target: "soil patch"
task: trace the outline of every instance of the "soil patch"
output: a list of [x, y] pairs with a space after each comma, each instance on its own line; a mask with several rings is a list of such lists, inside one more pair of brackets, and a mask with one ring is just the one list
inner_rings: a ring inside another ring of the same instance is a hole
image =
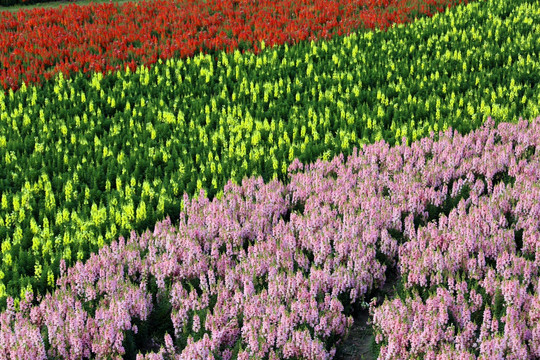
[[[354, 315], [354, 323], [351, 328], [348, 335], [337, 349], [335, 360], [376, 360], [377, 358], [373, 332], [371, 325], [368, 324], [369, 316], [368, 309], [360, 311]], [[381, 305], [386, 296], [389, 300], [394, 297], [396, 292], [395, 288], [399, 279], [399, 275], [396, 269], [392, 269], [386, 272], [386, 281], [381, 289], [377, 289], [374, 293], [367, 296], [366, 299], [377, 298], [377, 305]]]

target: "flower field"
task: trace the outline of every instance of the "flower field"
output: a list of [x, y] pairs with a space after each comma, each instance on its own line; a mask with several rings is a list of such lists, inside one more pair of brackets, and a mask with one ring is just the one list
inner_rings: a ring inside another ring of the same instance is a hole
[[[268, 1], [159, 1], [118, 4], [105, 4], [0, 14], [0, 123], [0, 359], [112, 359], [332, 359], [362, 307], [369, 310], [374, 355], [382, 359], [540, 359], [540, 187], [540, 4], [538, 0], [483, 0], [460, 4], [452, 2]], [[394, 270], [400, 274], [394, 298], [379, 302], [370, 300]]]

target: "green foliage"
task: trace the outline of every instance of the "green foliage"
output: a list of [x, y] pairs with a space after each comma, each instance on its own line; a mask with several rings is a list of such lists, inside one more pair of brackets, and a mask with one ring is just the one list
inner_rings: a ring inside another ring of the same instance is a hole
[[137, 354], [142, 351], [142, 353], [159, 350], [159, 347], [164, 346], [164, 337], [166, 333], [170, 334], [174, 334], [174, 329], [171, 318], [171, 311], [172, 307], [167, 296], [158, 296], [154, 303], [155, 305], [147, 320], [143, 321], [137, 319], [133, 322], [137, 327], [137, 335], [132, 331], [126, 331], [127, 336], [124, 340], [123, 345], [126, 350], [125, 359], [135, 359]]

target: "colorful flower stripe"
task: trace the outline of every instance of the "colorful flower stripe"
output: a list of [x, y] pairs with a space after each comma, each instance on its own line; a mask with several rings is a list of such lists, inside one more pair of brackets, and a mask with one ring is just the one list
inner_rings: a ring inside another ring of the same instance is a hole
[[[3, 358], [44, 358], [44, 354], [70, 359], [93, 356], [120, 358], [135, 335], [160, 301], [169, 300], [170, 327], [158, 341], [164, 347], [143, 357], [158, 360], [175, 353], [177, 359], [285, 358], [332, 359], [336, 346], [351, 324], [351, 304], [362, 301], [369, 291], [384, 284], [387, 265], [396, 263], [408, 276], [407, 286], [422, 284], [424, 274], [442, 286], [426, 302], [417, 295], [403, 305], [399, 299], [374, 309], [374, 320], [388, 343], [380, 351], [385, 358], [406, 358], [423, 352], [427, 358], [473, 357], [475, 344], [488, 357], [508, 351], [520, 360], [537, 356], [539, 349], [538, 308], [540, 293], [537, 288], [540, 262], [538, 228], [538, 203], [540, 199], [540, 116], [530, 123], [500, 124], [497, 129], [490, 118], [483, 128], [463, 137], [450, 129], [435, 142], [433, 137], [393, 148], [380, 141], [343, 161], [343, 156], [305, 166], [296, 159], [289, 168], [290, 184], [286, 186], [276, 180], [264, 185], [262, 179], [246, 179], [241, 186], [227, 184], [222, 200], [209, 201], [203, 194], [196, 201], [184, 196], [185, 207], [177, 227], [173, 227], [169, 219], [156, 225], [154, 232], [115, 241], [95, 254], [84, 264], [78, 263], [58, 280], [58, 289], [44, 298], [38, 306], [30, 306], [31, 292], [16, 313], [11, 299], [7, 311], [0, 315], [0, 337], [5, 345]], [[488, 308], [501, 292], [503, 303], [493, 305], [493, 313], [503, 313], [507, 325], [495, 324]], [[523, 229], [523, 242], [519, 249], [509, 233]], [[468, 283], [450, 274], [459, 269], [467, 273]], [[517, 218], [506, 223], [504, 213]], [[482, 328], [473, 325], [483, 316]], [[478, 318], [477, 313], [486, 304], [486, 311]], [[41, 337], [46, 328], [47, 346]], [[436, 248], [446, 255], [437, 256]]]
[[0, 12], [0, 84], [6, 89], [19, 87], [22, 82], [32, 83], [50, 79], [60, 71], [67, 77], [75, 72], [123, 70], [128, 64], [133, 71], [137, 64], [151, 65], [159, 59], [193, 56], [198, 51], [209, 51], [241, 49], [253, 49], [257, 54], [260, 41], [264, 40], [268, 46], [322, 37], [327, 38], [335, 34], [344, 34], [363, 26], [372, 29], [376, 27], [386, 28], [392, 24], [409, 21], [416, 15], [430, 15], [435, 11], [442, 11], [448, 6], [456, 4], [456, 0], [428, 0], [412, 6], [410, 0], [386, 0], [382, 2], [374, 0], [301, 0], [281, 0], [241, 1], [235, 0], [187, 1], [160, 0], [125, 3], [120, 5], [104, 4], [84, 6], [72, 5], [58, 9], [37, 9], [16, 13]]

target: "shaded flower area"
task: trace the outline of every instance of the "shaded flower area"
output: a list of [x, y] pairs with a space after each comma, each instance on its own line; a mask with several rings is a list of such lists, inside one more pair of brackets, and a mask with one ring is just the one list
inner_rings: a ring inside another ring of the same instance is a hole
[[0, 337], [4, 357], [24, 359], [49, 357], [71, 359], [89, 358], [186, 359], [332, 359], [340, 342], [352, 324], [352, 314], [374, 289], [384, 286], [386, 269], [397, 267], [403, 277], [398, 287], [398, 297], [381, 305], [371, 301], [371, 312], [382, 359], [427, 358], [537, 358], [540, 354], [540, 294], [538, 285], [540, 234], [540, 117], [530, 122], [494, 124], [490, 117], [480, 129], [464, 136], [451, 129], [410, 144], [392, 147], [382, 141], [355, 151], [346, 161], [343, 156], [305, 166], [297, 158], [288, 168], [290, 183], [286, 185], [276, 180], [265, 184], [261, 178], [246, 178], [240, 186], [229, 182], [221, 199], [208, 200], [203, 193], [195, 200], [185, 195], [179, 221], [174, 227], [169, 217], [155, 226], [154, 231], [117, 240], [66, 271], [64, 265], [55, 292], [35, 301], [30, 291], [17, 307], [10, 298], [7, 310], [0, 315]]
[[409, 22], [417, 16], [430, 15], [462, 2], [453, 0], [429, 0], [420, 2], [408, 0], [263, 0], [259, 1], [237, 0], [182, 1], [168, 0], [117, 3], [80, 6], [74, 4], [56, 9], [36, 9], [14, 13], [0, 12], [0, 83], [4, 89], [18, 89], [22, 83], [34, 83], [49, 79], [61, 71], [66, 77], [76, 72], [107, 72], [130, 67], [133, 71], [138, 64], [153, 65], [158, 59], [183, 58], [192, 56], [199, 52], [212, 53], [222, 50], [230, 52], [236, 49], [258, 52], [261, 40], [268, 46], [330, 37], [334, 35], [348, 34], [359, 28], [387, 28], [393, 23]]

